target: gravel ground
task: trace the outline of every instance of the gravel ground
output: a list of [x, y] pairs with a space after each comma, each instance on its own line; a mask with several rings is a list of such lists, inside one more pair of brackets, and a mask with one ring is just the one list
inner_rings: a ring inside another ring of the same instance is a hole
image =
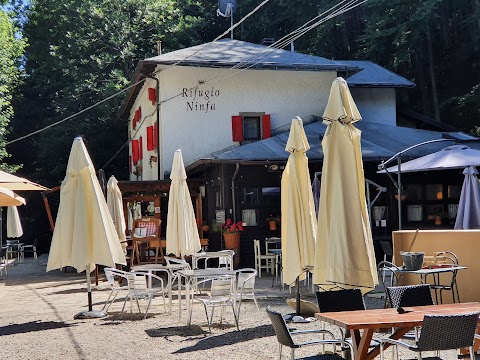
[[[86, 286], [84, 277], [75, 273], [55, 271], [45, 274], [46, 257], [42, 256], [36, 261], [26, 258], [26, 263], [8, 267], [9, 273], [0, 280], [0, 345], [2, 357], [8, 359], [155, 359], [243, 359], [278, 359], [278, 344], [264, 308], [269, 305], [285, 314], [293, 310], [284, 303], [289, 291], [271, 290], [271, 278], [257, 280], [260, 313], [252, 302], [245, 302], [242, 306], [239, 332], [235, 328], [231, 311], [227, 311], [223, 326], [217, 320], [209, 334], [203, 307], [199, 304], [194, 305], [191, 328], [185, 327], [185, 310], [181, 323], [178, 317], [178, 303], [174, 302], [172, 315], [165, 314], [161, 299], [155, 299], [147, 319], [142, 320], [144, 314], [126, 312], [123, 319], [119, 317], [124, 299], [117, 300], [111, 307], [107, 317], [96, 319], [74, 320], [75, 314], [86, 310], [87, 297], [85, 291]], [[110, 292], [106, 282], [101, 280], [93, 292], [94, 310], [101, 309]], [[311, 355], [320, 350], [312, 347], [296, 351], [298, 357]], [[306, 324], [295, 324], [297, 330], [319, 328], [319, 321]], [[367, 298], [367, 307], [374, 308], [383, 305], [381, 300]], [[447, 352], [447, 359], [456, 359], [455, 352]], [[302, 298], [314, 300], [312, 295], [302, 294]], [[401, 358], [413, 358], [412, 354], [401, 354]], [[339, 334], [338, 328], [328, 325], [328, 328]], [[289, 359], [289, 351], [284, 349], [285, 358]], [[392, 352], [388, 350], [386, 359], [390, 360]]]

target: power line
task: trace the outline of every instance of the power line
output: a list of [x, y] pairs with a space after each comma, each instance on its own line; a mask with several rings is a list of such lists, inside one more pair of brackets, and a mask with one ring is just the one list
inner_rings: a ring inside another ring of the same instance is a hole
[[[44, 131], [48, 129], [58, 125], [79, 115], [119, 95], [125, 92], [129, 89], [145, 81], [147, 79], [143, 79], [133, 84], [118, 92], [102, 100], [63, 119], [52, 124], [48, 125], [43, 128], [30, 133], [8, 142], [4, 145], [9, 145]], [[264, 5], [271, 0], [265, 0], [256, 7], [249, 13], [239, 21], [235, 24], [231, 26], [223, 33], [215, 38], [212, 43], [223, 37], [224, 36], [237, 27], [257, 11]], [[171, 65], [167, 69], [177, 65], [190, 57], [203, 50], [207, 45], [212, 44], [208, 43], [202, 47], [195, 52]], [[122, 145], [122, 149], [123, 147], [126, 145]]]

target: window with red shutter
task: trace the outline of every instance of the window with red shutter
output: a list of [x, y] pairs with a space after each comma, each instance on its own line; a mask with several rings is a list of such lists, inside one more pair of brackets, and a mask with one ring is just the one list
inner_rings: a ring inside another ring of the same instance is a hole
[[232, 140], [235, 141], [240, 141], [240, 142], [244, 140], [243, 133], [243, 125], [242, 116], [232, 116]]
[[146, 130], [147, 138], [147, 149], [148, 151], [152, 151], [155, 149], [154, 144], [154, 127], [152, 126], [147, 126]]
[[143, 160], [143, 140], [141, 135], [139, 138], [138, 148], [139, 146], [139, 152], [138, 150], [139, 156], [139, 160]]
[[158, 143], [159, 135], [158, 130], [158, 123], [156, 122], [154, 123], [153, 132], [153, 138], [154, 148], [158, 148], [159, 144]]
[[156, 92], [156, 88], [148, 88], [148, 98], [152, 103], [152, 105], [155, 105], [157, 97]]
[[139, 158], [139, 147], [138, 140], [132, 140], [131, 143], [132, 157], [133, 163], [135, 166], [138, 162]]
[[271, 132], [270, 115], [268, 114], [262, 116], [262, 139], [266, 139], [271, 137]]

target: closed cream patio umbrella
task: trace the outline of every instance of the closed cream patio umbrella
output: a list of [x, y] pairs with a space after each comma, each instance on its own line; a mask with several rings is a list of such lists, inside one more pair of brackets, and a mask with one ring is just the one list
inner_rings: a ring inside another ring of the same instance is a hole
[[303, 126], [302, 118], [296, 117], [292, 121], [289, 136], [285, 150], [290, 154], [281, 179], [281, 224], [283, 281], [289, 285], [296, 281], [297, 297], [297, 314], [299, 314], [300, 303], [299, 298], [298, 280], [304, 277], [306, 268], [314, 265], [315, 240], [316, 236], [316, 224], [314, 202], [309, 173], [306, 152], [310, 147]]
[[350, 288], [359, 287], [364, 292], [372, 290], [378, 283], [374, 250], [366, 203], [364, 174], [360, 142], [361, 133], [354, 125], [361, 117], [351, 95], [346, 82], [343, 78], [336, 78], [332, 85], [328, 102], [323, 117], [325, 122], [328, 126], [322, 141], [322, 147], [324, 155], [321, 182], [321, 188], [315, 257], [313, 282], [325, 290], [338, 287], [343, 288]]
[[90, 273], [97, 264], [113, 267], [117, 264], [127, 264], [121, 245], [98, 180], [95, 173], [95, 169], [82, 139], [78, 136], [73, 143], [69, 158], [65, 177], [61, 185], [60, 194], [60, 201], [47, 266], [47, 271], [62, 268], [66, 266], [72, 266], [79, 272], [86, 270], [89, 312], [92, 312]]
[[7, 209], [7, 238], [17, 238], [22, 236], [23, 235], [23, 231], [20, 219], [17, 208], [16, 206], [8, 206]]
[[201, 247], [199, 234], [192, 202], [189, 190], [186, 181], [187, 178], [181, 151], [177, 150], [174, 154], [173, 163], [170, 177], [171, 181], [169, 195], [166, 234], [166, 253], [184, 257], [200, 251]]
[[127, 246], [125, 233], [126, 231], [126, 224], [123, 209], [123, 204], [122, 193], [119, 188], [117, 179], [112, 175], [109, 179], [107, 185], [107, 205], [116, 229], [119, 240], [122, 244], [122, 248], [125, 250]]
[[[20, 232], [18, 228], [14, 228], [13, 225], [17, 225], [8, 223], [15, 220], [9, 213], [10, 207], [14, 207], [16, 212], [16, 206], [25, 205], [25, 199], [19, 196], [10, 189], [2, 188], [0, 186], [0, 248], [3, 244], [3, 221], [2, 223], [3, 215], [3, 207], [8, 205], [7, 214], [7, 237], [19, 237], [23, 235], [23, 230], [21, 230], [21, 223], [20, 226]], [[17, 213], [18, 223], [20, 223], [18, 216], [18, 211]], [[8, 236], [10, 235], [19, 235], [17, 236]]]

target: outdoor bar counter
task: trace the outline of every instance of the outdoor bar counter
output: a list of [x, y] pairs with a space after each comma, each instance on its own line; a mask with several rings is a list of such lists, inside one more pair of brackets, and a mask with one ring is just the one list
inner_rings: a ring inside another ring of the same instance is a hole
[[[400, 255], [400, 251], [412, 251], [425, 252], [425, 255], [432, 255], [438, 251], [449, 251], [456, 254], [459, 261], [459, 265], [467, 267], [469, 269], [458, 271], [457, 280], [461, 302], [480, 302], [480, 230], [419, 230], [418, 234], [410, 250], [410, 247], [415, 236], [416, 230], [399, 230], [392, 233], [394, 257], [394, 264], [403, 265], [402, 259]], [[443, 303], [452, 303], [451, 291], [443, 291]], [[415, 275], [408, 275], [405, 280], [410, 284], [414, 284], [419, 283], [419, 278]]]

